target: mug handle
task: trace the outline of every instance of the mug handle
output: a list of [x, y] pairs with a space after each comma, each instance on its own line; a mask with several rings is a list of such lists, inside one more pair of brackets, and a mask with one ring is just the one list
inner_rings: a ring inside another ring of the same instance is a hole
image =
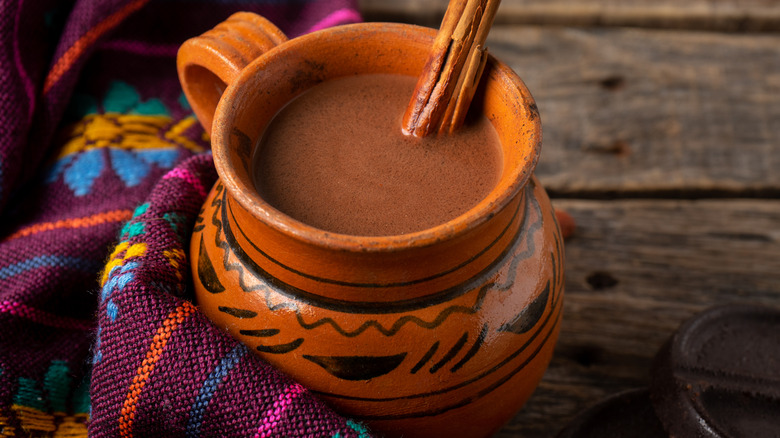
[[216, 107], [222, 94], [227, 87], [249, 63], [274, 47], [288, 40], [282, 31], [265, 18], [253, 13], [245, 12], [238, 12], [202, 35], [186, 40], [179, 49], [177, 56], [177, 72], [185, 95], [196, 116], [205, 130], [211, 135], [213, 119]]

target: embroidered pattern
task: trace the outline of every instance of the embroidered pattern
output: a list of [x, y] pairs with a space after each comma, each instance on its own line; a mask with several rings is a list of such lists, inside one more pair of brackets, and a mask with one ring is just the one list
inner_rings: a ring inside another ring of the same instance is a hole
[[133, 187], [145, 180], [155, 166], [165, 169], [171, 168], [180, 157], [181, 147], [199, 153], [204, 148], [184, 134], [198, 123], [192, 114], [178, 121], [173, 120], [168, 109], [160, 100], [155, 98], [144, 100], [132, 86], [120, 81], [113, 81], [102, 102], [102, 113], [100, 106], [93, 98], [83, 95], [76, 96], [69, 113], [83, 118], [64, 130], [64, 144], [46, 179], [47, 183], [55, 182], [60, 176], [77, 197], [91, 193], [96, 179], [105, 171], [110, 168], [127, 187]]
[[[18, 378], [16, 390], [11, 408], [11, 414], [21, 428], [20, 435], [33, 436], [43, 433], [59, 437], [86, 437], [89, 406], [89, 395], [87, 382], [74, 388], [70, 369], [67, 362], [56, 360], [50, 364], [42, 382], [22, 377]], [[15, 436], [15, 431], [10, 418], [0, 418], [0, 435], [5, 436]]]
[[[135, 279], [135, 270], [141, 266], [140, 262], [132, 259], [139, 258], [145, 255], [147, 248], [147, 243], [141, 243], [131, 244], [127, 241], [122, 241], [113, 251], [101, 277], [101, 286], [100, 303], [106, 302], [106, 312], [111, 322], [115, 321], [119, 312], [119, 308], [111, 298], [112, 293], [116, 290], [121, 290], [129, 283]], [[101, 340], [102, 327], [98, 327], [93, 364], [102, 361]], [[136, 212], [140, 211], [145, 211], [140, 207]], [[130, 232], [123, 229], [123, 233], [128, 233]]]
[[186, 260], [185, 254], [183, 250], [177, 248], [173, 248], [169, 250], [163, 251], [163, 255], [171, 266], [174, 268], [176, 276], [179, 282], [183, 281], [183, 276], [181, 267]]

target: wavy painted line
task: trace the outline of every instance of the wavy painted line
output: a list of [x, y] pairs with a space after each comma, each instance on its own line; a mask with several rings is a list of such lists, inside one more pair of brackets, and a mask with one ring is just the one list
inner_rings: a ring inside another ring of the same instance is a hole
[[[234, 271], [238, 273], [238, 277], [239, 287], [246, 292], [251, 292], [263, 289], [267, 296], [270, 292], [265, 285], [249, 286], [244, 278], [246, 274], [244, 267], [239, 263], [235, 262], [231, 263], [229, 259], [230, 255], [233, 251], [225, 240], [221, 240], [219, 236], [223, 234], [223, 224], [220, 218], [224, 204], [221, 195], [225, 187], [220, 182], [215, 189], [215, 194], [211, 204], [213, 208], [212, 223], [216, 228], [214, 236], [215, 245], [223, 251], [223, 258], [222, 262], [226, 272]], [[296, 311], [300, 310], [295, 306], [291, 306]]]
[[[312, 391], [316, 394], [325, 397], [346, 400], [369, 402], [392, 402], [400, 400], [407, 400], [424, 398], [447, 393], [465, 387], [486, 377], [498, 371], [502, 368], [510, 363], [525, 351], [532, 345], [541, 334], [545, 327], [552, 322], [552, 325], [545, 335], [542, 341], [537, 347], [535, 351], [521, 364], [511, 371], [508, 375], [504, 377], [504, 381], [524, 368], [542, 348], [548, 338], [552, 335], [555, 326], [561, 319], [562, 307], [553, 305], [550, 312], [540, 326], [526, 341], [500, 362], [492, 367], [484, 370], [479, 374], [449, 387], [422, 393], [383, 398], [359, 396], [325, 392], [321, 391]], [[500, 386], [500, 383], [493, 388]]]
[[[488, 292], [492, 291], [499, 292], [504, 292], [510, 289], [515, 282], [518, 270], [518, 265], [527, 258], [535, 253], [535, 243], [532, 238], [538, 230], [542, 228], [542, 214], [540, 205], [534, 202], [533, 206], [538, 216], [538, 220], [529, 226], [526, 232], [527, 247], [525, 251], [512, 257], [505, 281], [500, 284], [490, 282], [481, 286], [474, 305], [470, 307], [462, 306], [452, 306], [443, 310], [433, 321], [429, 322], [412, 315], [405, 316], [396, 321], [390, 329], [385, 328], [375, 320], [369, 320], [353, 331], [345, 331], [332, 318], [323, 318], [313, 323], [306, 323], [296, 307], [296, 317], [300, 325], [307, 330], [313, 329], [325, 324], [329, 324], [341, 335], [347, 337], [356, 337], [362, 333], [370, 327], [374, 327], [386, 336], [394, 336], [406, 323], [413, 323], [423, 328], [430, 329], [440, 326], [451, 314], [460, 313], [469, 315], [477, 313], [481, 309]], [[270, 302], [270, 292], [266, 292], [266, 304], [273, 312]], [[517, 241], [513, 248], [519, 246]], [[529, 212], [525, 211], [526, 218]], [[498, 270], [504, 266], [495, 268]], [[489, 272], [486, 276], [492, 275]]]
[[[236, 222], [236, 228], [253, 248], [270, 262], [294, 274], [317, 282], [351, 287], [382, 288], [408, 286], [427, 282], [439, 278], [457, 271], [481, 257], [500, 241], [510, 229], [522, 207], [527, 208], [527, 201], [518, 204], [509, 222], [495, 239], [479, 251], [460, 263], [447, 269], [425, 277], [404, 281], [380, 283], [345, 281], [308, 274], [278, 261], [269, 255], [249, 238], [241, 227]], [[230, 243], [235, 243], [236, 239], [227, 216], [228, 211], [235, 223], [236, 221], [231, 205], [227, 205], [222, 213], [222, 217], [225, 233], [225, 240]], [[240, 246], [236, 245], [237, 249], [235, 252], [236, 256], [251, 268], [255, 267], [262, 272], [266, 272], [250, 259]]]
[[[533, 237], [543, 226], [543, 215], [540, 206], [533, 195], [534, 185], [530, 182], [526, 189], [526, 196], [535, 202], [527, 202], [523, 221], [527, 220], [530, 214], [531, 207], [535, 212], [537, 220], [525, 229], [525, 240], [518, 238], [509, 250], [509, 253], [519, 247], [522, 242], [526, 241], [526, 249], [521, 252], [510, 257], [508, 273], [503, 283], [489, 282], [481, 286], [474, 304], [470, 307], [459, 305], [451, 306], [443, 310], [430, 322], [413, 315], [407, 315], [400, 318], [389, 328], [385, 328], [382, 324], [375, 320], [367, 321], [352, 331], [345, 330], [336, 321], [329, 317], [319, 319], [311, 323], [306, 322], [301, 311], [297, 305], [291, 302], [284, 302], [274, 305], [271, 300], [272, 288], [265, 284], [249, 286], [244, 279], [246, 272], [243, 265], [236, 262], [230, 263], [229, 258], [231, 250], [226, 241], [220, 239], [223, 229], [223, 223], [219, 218], [225, 205], [216, 195], [212, 203], [214, 210], [212, 217], [212, 222], [217, 228], [215, 235], [215, 244], [223, 250], [223, 265], [227, 271], [237, 271], [239, 279], [239, 285], [245, 292], [263, 292], [265, 299], [266, 306], [272, 313], [286, 308], [296, 313], [296, 318], [301, 327], [307, 330], [312, 330], [324, 325], [329, 325], [341, 335], [349, 338], [358, 336], [373, 326], [385, 336], [393, 336], [399, 332], [403, 326], [409, 323], [415, 324], [422, 328], [431, 329], [438, 327], [452, 314], [460, 313], [469, 315], [477, 312], [481, 309], [488, 292], [504, 292], [510, 289], [516, 279], [518, 265], [526, 259], [534, 254], [536, 249]], [[495, 267], [482, 277], [490, 277], [494, 272], [504, 268], [506, 264]]]
[[[555, 325], [559, 323], [562, 309], [558, 309], [555, 315], [552, 326], [546, 333], [539, 344], [524, 361], [511, 370], [504, 376], [477, 393], [445, 406], [422, 411], [383, 415], [358, 415], [354, 417], [366, 421], [393, 420], [432, 417], [468, 405], [492, 392], [514, 377], [534, 360], [542, 350], [553, 333]], [[405, 400], [428, 397], [449, 392], [460, 388], [479, 380], [496, 371], [508, 363], [509, 359], [513, 359], [528, 347], [529, 342], [520, 349], [496, 366], [480, 375], [448, 388], [438, 390], [427, 393], [384, 399], [374, 399], [359, 397], [350, 397], [316, 391], [313, 393], [322, 396], [344, 399], [379, 402], [395, 401], [401, 399]], [[549, 316], [552, 317], [552, 311]]]
[[228, 260], [232, 251], [225, 240], [220, 239], [220, 235], [223, 234], [223, 225], [220, 219], [222, 209], [224, 205], [221, 197], [224, 187], [220, 182], [215, 188], [214, 196], [210, 205], [213, 209], [211, 223], [215, 226], [214, 241], [215, 245], [223, 251], [222, 262], [226, 272], [235, 271], [239, 274], [238, 279], [240, 288], [247, 292], [256, 290], [259, 288], [253, 288], [247, 285], [244, 279], [245, 272], [243, 266], [238, 263], [232, 263]]
[[473, 306], [469, 307], [463, 306], [450, 306], [438, 314], [434, 320], [430, 321], [425, 320], [413, 315], [407, 315], [400, 318], [389, 328], [385, 328], [382, 324], [375, 320], [367, 321], [353, 331], [347, 331], [342, 328], [333, 319], [328, 317], [319, 319], [313, 323], [307, 323], [303, 318], [300, 312], [296, 314], [297, 321], [305, 330], [311, 330], [326, 324], [330, 325], [336, 331], [343, 336], [350, 338], [355, 337], [361, 334], [371, 327], [375, 328], [382, 334], [389, 337], [398, 333], [402, 327], [409, 323], [415, 324], [422, 328], [429, 329], [436, 328], [452, 315], [458, 313], [469, 315], [474, 314], [480, 310], [488, 291], [493, 284], [489, 283], [480, 288], [476, 302]]

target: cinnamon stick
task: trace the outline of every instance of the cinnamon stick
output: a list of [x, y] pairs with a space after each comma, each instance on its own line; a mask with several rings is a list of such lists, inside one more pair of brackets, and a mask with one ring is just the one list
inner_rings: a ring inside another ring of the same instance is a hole
[[450, 0], [448, 7], [430, 53], [402, 121], [402, 128], [405, 134], [423, 137], [431, 133], [453, 132], [462, 124], [487, 60], [487, 53], [484, 43], [501, 0]]

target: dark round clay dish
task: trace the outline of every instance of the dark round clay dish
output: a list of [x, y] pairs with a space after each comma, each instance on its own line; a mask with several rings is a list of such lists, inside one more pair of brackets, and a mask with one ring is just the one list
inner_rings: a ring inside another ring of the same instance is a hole
[[607, 398], [580, 414], [559, 433], [558, 438], [668, 438], [662, 426], [656, 417], [652, 407], [647, 389], [635, 389], [613, 395]]
[[765, 438], [780, 437], [780, 310], [758, 306], [733, 305], [712, 308], [697, 315], [683, 324], [656, 356], [651, 377], [651, 398], [657, 416], [671, 436], [679, 438], [691, 437], [716, 438], [758, 437]]

